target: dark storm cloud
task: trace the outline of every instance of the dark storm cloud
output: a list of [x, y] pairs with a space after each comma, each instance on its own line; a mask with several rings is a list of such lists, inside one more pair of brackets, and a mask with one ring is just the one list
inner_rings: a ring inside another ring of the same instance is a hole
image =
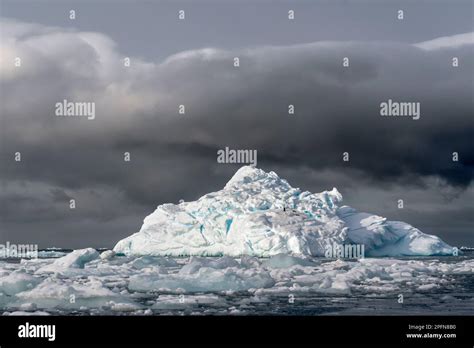
[[[55, 220], [84, 227], [91, 221], [101, 222], [83, 232], [92, 240], [96, 229], [111, 228], [105, 234], [112, 235], [117, 227], [116, 219], [126, 219], [123, 225], [139, 227], [139, 220], [157, 204], [195, 199], [201, 194], [220, 189], [237, 167], [216, 164], [216, 151], [225, 147], [258, 150], [258, 166], [297, 178], [299, 169], [320, 176], [317, 184], [308, 176], [291, 183], [314, 191], [323, 181], [338, 187], [344, 182], [348, 190], [352, 187], [414, 187], [434, 191], [439, 188], [427, 179], [435, 177], [452, 190], [468, 188], [473, 178], [473, 160], [472, 141], [473, 127], [472, 33], [418, 45], [384, 42], [325, 42], [279, 47], [266, 46], [249, 49], [227, 50], [209, 48], [182, 52], [157, 63], [132, 57], [132, 67], [123, 68], [120, 47], [103, 34], [78, 32], [5, 20], [1, 23], [7, 35], [1, 44], [6, 62], [22, 56], [23, 68], [2, 64], [3, 126], [2, 179], [5, 183], [7, 196], [1, 210], [11, 229], [15, 220], [25, 222]], [[54, 103], [64, 100], [96, 102], [96, 120], [54, 117]], [[380, 117], [380, 103], [388, 100], [421, 102], [421, 119]], [[73, 214], [66, 208], [70, 197], [77, 198], [80, 207]], [[22, 152], [23, 160], [19, 164], [12, 160], [15, 151]], [[23, 182], [33, 183], [34, 189], [26, 192], [20, 187]], [[350, 68], [342, 68], [342, 57], [350, 57]], [[454, 69], [451, 64], [453, 55], [459, 58], [460, 66]], [[288, 116], [288, 104], [295, 104], [295, 115]], [[177, 114], [180, 103], [186, 106], [186, 115]], [[342, 162], [342, 152], [350, 153], [350, 162]], [[459, 163], [451, 160], [453, 151], [459, 152]], [[131, 163], [123, 160], [124, 152], [131, 152]], [[239, 57], [241, 66], [234, 68], [233, 57]], [[334, 173], [341, 173], [339, 183], [333, 181]], [[115, 231], [120, 237], [135, 231]], [[111, 221], [108, 228], [103, 220]]]
[[[267, 45], [286, 45], [326, 40], [385, 41], [416, 43], [434, 38], [472, 31], [472, 0], [346, 0], [342, 1], [324, 0], [300, 0], [282, 1], [260, 0], [129, 0], [115, 1], [111, 0], [2, 0], [2, 16], [20, 18], [24, 21], [66, 27], [74, 26], [80, 30], [103, 32], [120, 43], [121, 51], [150, 59], [161, 59], [180, 51], [205, 47], [217, 47], [229, 49]], [[176, 21], [178, 9], [186, 9], [186, 21]], [[77, 19], [71, 22], [67, 16], [70, 9], [76, 9]], [[296, 16], [294, 22], [287, 19], [288, 9], [294, 9]], [[398, 9], [405, 10], [405, 18], [402, 22], [396, 18]]]

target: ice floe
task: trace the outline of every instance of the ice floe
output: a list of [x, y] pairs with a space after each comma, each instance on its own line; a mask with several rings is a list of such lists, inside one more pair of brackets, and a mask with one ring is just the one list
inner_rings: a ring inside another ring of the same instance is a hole
[[288, 296], [294, 296], [298, 300], [313, 304], [322, 299], [341, 299], [381, 297], [396, 299], [401, 292], [407, 298], [414, 296], [437, 296], [442, 304], [447, 294], [465, 294], [454, 299], [469, 306], [462, 297], [473, 299], [467, 282], [474, 274], [474, 259], [466, 257], [399, 259], [395, 258], [331, 259], [279, 254], [268, 258], [258, 258], [246, 255], [242, 257], [195, 257], [177, 258], [158, 256], [131, 257], [109, 254], [102, 258], [90, 249], [74, 251], [61, 259], [25, 260], [19, 263], [0, 262], [0, 310], [5, 314], [35, 313], [116, 314], [120, 313], [141, 315], [174, 313], [179, 310], [189, 314], [215, 313], [240, 314], [257, 310], [267, 312], [274, 308], [285, 308], [281, 303], [276, 306], [267, 305], [281, 299], [288, 305]]

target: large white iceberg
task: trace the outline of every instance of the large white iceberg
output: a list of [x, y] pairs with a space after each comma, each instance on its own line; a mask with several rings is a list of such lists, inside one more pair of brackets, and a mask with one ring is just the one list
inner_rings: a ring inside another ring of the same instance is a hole
[[379, 216], [358, 212], [353, 208], [341, 205], [342, 197], [336, 188], [316, 194], [291, 187], [289, 183], [273, 172], [268, 172], [249, 166], [241, 167], [222, 190], [207, 194], [195, 201], [160, 205], [153, 213], [146, 217], [140, 231], [118, 242], [113, 251], [130, 255], [165, 255], [172, 256], [195, 255], [207, 256], [224, 255], [234, 256], [249, 255], [261, 257], [273, 256], [281, 253], [298, 255], [323, 256], [333, 245], [363, 245], [366, 256], [438, 255], [452, 254], [454, 249], [435, 236], [425, 234], [407, 223], [391, 221]]

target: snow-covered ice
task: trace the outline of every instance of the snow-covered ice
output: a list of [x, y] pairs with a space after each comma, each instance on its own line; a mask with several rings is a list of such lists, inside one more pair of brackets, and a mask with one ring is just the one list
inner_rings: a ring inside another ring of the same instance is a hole
[[453, 253], [453, 248], [435, 236], [426, 234], [404, 222], [390, 221], [382, 217], [366, 213], [361, 213], [350, 207], [342, 205], [342, 195], [335, 189], [315, 194], [292, 187], [288, 182], [273, 172], [268, 172], [249, 166], [244, 166], [238, 170], [222, 190], [207, 194], [195, 201], [160, 205], [153, 213], [146, 217], [140, 231], [118, 242], [113, 251], [130, 255], [153, 255], [176, 256], [190, 255], [213, 256], [224, 255], [233, 256], [252, 255], [260, 257], [267, 257], [283, 253], [297, 255], [324, 256], [327, 249], [335, 244], [342, 245], [364, 245], [365, 256], [449, 255]]
[[[267, 258], [258, 258], [246, 255], [242, 257], [195, 257], [175, 258], [159, 256], [128, 257], [107, 253], [105, 257], [99, 257], [89, 249], [76, 251], [60, 259], [23, 260], [19, 263], [0, 262], [0, 312], [5, 315], [40, 314], [127, 314], [138, 315], [161, 314], [244, 314], [294, 313], [302, 314], [370, 312], [374, 305], [388, 313], [395, 311], [418, 314], [428, 311], [439, 313], [472, 313], [474, 285], [472, 281], [474, 273], [474, 258], [467, 256], [405, 259], [393, 258], [373, 258], [342, 260], [280, 254]], [[397, 301], [399, 293], [404, 295], [405, 303], [403, 309]], [[290, 294], [294, 299], [294, 304], [288, 301]]]

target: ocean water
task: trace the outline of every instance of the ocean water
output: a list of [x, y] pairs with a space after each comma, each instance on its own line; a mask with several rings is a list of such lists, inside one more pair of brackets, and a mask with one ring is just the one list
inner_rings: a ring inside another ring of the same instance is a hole
[[375, 258], [360, 260], [337, 260], [321, 258], [303, 259], [287, 256], [268, 259], [198, 258], [131, 257], [115, 256], [104, 259], [98, 257], [85, 263], [82, 267], [56, 267], [55, 262], [59, 257], [70, 254], [71, 249], [40, 252], [40, 258], [31, 260], [0, 259], [0, 312], [4, 315], [203, 315], [459, 315], [474, 315], [474, 253], [467, 251], [456, 257]]

